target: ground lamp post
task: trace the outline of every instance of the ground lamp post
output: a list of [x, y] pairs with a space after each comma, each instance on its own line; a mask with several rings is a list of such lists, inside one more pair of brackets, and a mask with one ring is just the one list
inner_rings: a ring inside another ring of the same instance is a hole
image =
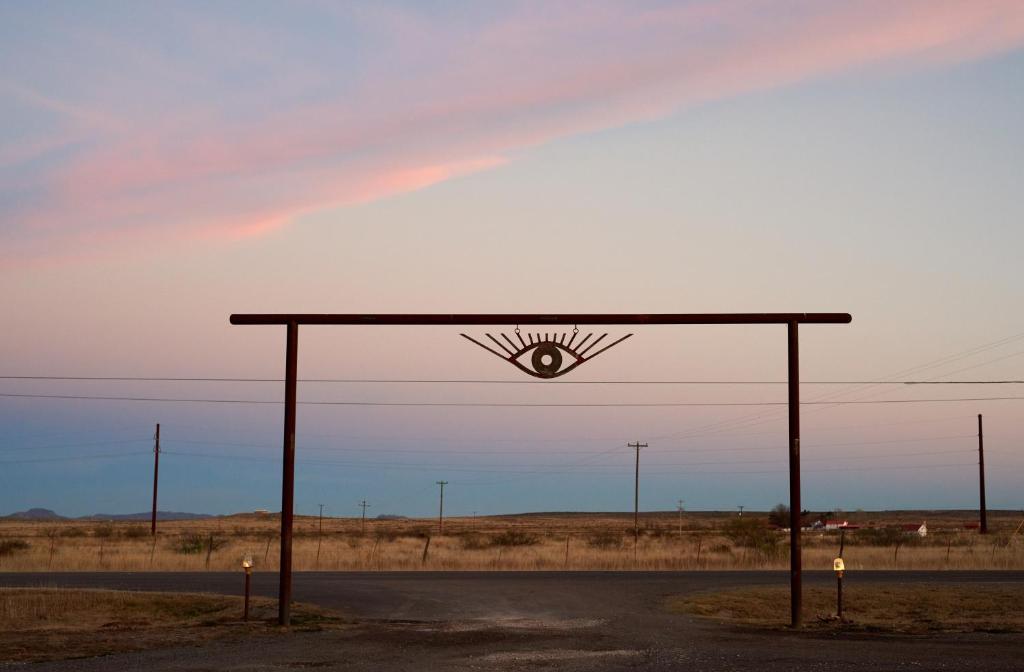
[[843, 584], [842, 584], [845, 567], [842, 556], [844, 547], [844, 536], [845, 530], [840, 530], [840, 547], [838, 556], [834, 561], [834, 568], [837, 578], [837, 617], [840, 622], [843, 618]]
[[243, 618], [244, 622], [249, 620], [250, 595], [251, 589], [251, 577], [253, 564], [252, 555], [246, 555], [241, 562], [244, 572], [244, 597]]
[[[500, 332], [501, 340], [488, 333], [489, 344], [462, 333], [465, 338], [531, 376], [546, 379], [562, 376], [633, 335], [630, 334], [604, 344], [607, 333], [591, 341], [592, 333], [578, 340], [580, 325], [677, 325], [774, 324], [787, 326], [790, 494], [791, 620], [795, 628], [801, 622], [800, 485], [800, 445], [798, 329], [800, 324], [845, 324], [852, 320], [847, 313], [743, 313], [737, 314], [389, 314], [370, 315], [350, 314], [233, 314], [229, 320], [236, 325], [281, 325], [286, 327], [285, 389], [279, 604], [279, 620], [282, 625], [290, 624], [292, 552], [298, 325], [419, 325], [454, 326], [515, 325], [514, 337]], [[571, 334], [550, 331], [555, 326], [573, 327]], [[520, 326], [537, 326], [548, 331], [526, 332]]]

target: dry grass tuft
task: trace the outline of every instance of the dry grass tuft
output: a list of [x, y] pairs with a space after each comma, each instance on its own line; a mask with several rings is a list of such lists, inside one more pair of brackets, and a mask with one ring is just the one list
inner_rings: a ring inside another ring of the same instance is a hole
[[[212, 595], [153, 593], [95, 590], [0, 588], [0, 661], [24, 662], [73, 658], [169, 646], [189, 646], [215, 639], [275, 630], [276, 601], [262, 598], [252, 600], [249, 623], [242, 622], [242, 598]], [[324, 610], [297, 604], [292, 611], [299, 616], [294, 622], [301, 627], [320, 627], [341, 622]]]
[[[910, 584], [850, 585], [845, 586], [843, 622], [836, 618], [836, 588], [811, 587], [804, 590], [804, 626], [813, 629], [867, 631], [909, 634], [923, 634], [943, 632], [984, 632], [999, 633], [1024, 632], [1024, 614], [1019, 607], [1024, 596], [1024, 584], [942, 584], [914, 585]], [[789, 624], [789, 587], [757, 587], [699, 594], [669, 599], [669, 609], [693, 614], [728, 623], [781, 629]]]

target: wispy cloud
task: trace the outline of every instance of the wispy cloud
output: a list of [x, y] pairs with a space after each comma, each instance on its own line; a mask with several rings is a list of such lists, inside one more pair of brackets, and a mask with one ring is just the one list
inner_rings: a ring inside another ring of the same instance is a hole
[[354, 9], [310, 4], [300, 20], [275, 16], [274, 9], [260, 6], [247, 21], [182, 8], [137, 19], [138, 25], [96, 16], [37, 26], [21, 9], [22, 38], [5, 48], [36, 69], [0, 75], [0, 89], [14, 93], [0, 108], [16, 130], [0, 137], [0, 236], [3, 260], [99, 253], [143, 240], [157, 244], [251, 237], [285, 225], [310, 212], [390, 196], [498, 165], [520, 150], [564, 136], [658, 118], [695, 103], [876, 65], [926, 66], [983, 57], [1024, 43], [1024, 5], [1015, 0], [791, 1], [737, 1], [668, 3], [535, 2], [443, 15], [374, 4]]

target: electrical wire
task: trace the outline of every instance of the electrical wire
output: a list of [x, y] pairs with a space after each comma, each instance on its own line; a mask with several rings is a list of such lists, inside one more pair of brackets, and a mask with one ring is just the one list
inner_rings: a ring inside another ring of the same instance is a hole
[[152, 451], [135, 451], [137, 452], [121, 453], [95, 454], [72, 456], [67, 456], [43, 458], [34, 458], [14, 460], [6, 460], [0, 461], [0, 464], [15, 464], [38, 463], [73, 461], [96, 459], [104, 459], [143, 455], [153, 455]]
[[[756, 402], [595, 402], [562, 403], [534, 402], [381, 402], [359, 401], [296, 401], [298, 405], [319, 406], [389, 407], [467, 407], [490, 408], [494, 407], [547, 408], [585, 408], [634, 407], [645, 408], [668, 407], [751, 407], [788, 406], [788, 401], [770, 402], [766, 401]], [[0, 393], [0, 397], [10, 398], [109, 401], [169, 403], [246, 404], [263, 405], [279, 405], [284, 402], [276, 400], [226, 399], [68, 395]], [[895, 404], [999, 401], [1024, 400], [1024, 396], [1006, 396], [1002, 397], [979, 397], [821, 401], [801, 402], [801, 406]]]
[[[472, 379], [386, 379], [300, 378], [296, 382], [324, 384], [475, 384], [518, 385], [742, 385], [788, 385], [786, 380], [586, 380], [582, 381], [572, 380], [563, 381]], [[0, 380], [92, 382], [184, 382], [207, 383], [283, 383], [285, 379], [269, 378], [192, 377], [81, 376], [4, 375]], [[954, 380], [950, 381], [916, 380], [903, 381], [887, 380], [846, 381], [840, 380], [811, 380], [801, 381], [801, 385], [908, 385], [941, 384], [976, 385], [1005, 384], [1024, 384], [1024, 380]], [[1014, 353], [1007, 358], [1023, 353]]]

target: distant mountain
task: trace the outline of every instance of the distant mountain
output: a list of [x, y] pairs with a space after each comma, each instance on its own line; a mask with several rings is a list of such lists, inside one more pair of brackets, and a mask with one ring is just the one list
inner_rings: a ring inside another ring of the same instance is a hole
[[[68, 520], [105, 521], [150, 521], [152, 512], [146, 512], [126, 514], [113, 514], [99, 513], [88, 516], [73, 518], [62, 516], [51, 510], [43, 508], [32, 508], [27, 510], [0, 517], [0, 519], [19, 520], [53, 521]], [[183, 520], [197, 520], [215, 517], [209, 514], [199, 514], [183, 512], [163, 511], [157, 511], [157, 519], [162, 521]]]
[[25, 511], [16, 512], [4, 517], [6, 519], [33, 520], [66, 520], [67, 518], [63, 517], [51, 510], [43, 508], [32, 508]]
[[[151, 520], [152, 512], [139, 512], [141, 513], [119, 514], [113, 514], [99, 513], [88, 516], [80, 517], [79, 520], [133, 521], [147, 521]], [[199, 514], [183, 512], [161, 511], [157, 511], [157, 520], [163, 521], [180, 520], [198, 520], [216, 517], [209, 514]]]

